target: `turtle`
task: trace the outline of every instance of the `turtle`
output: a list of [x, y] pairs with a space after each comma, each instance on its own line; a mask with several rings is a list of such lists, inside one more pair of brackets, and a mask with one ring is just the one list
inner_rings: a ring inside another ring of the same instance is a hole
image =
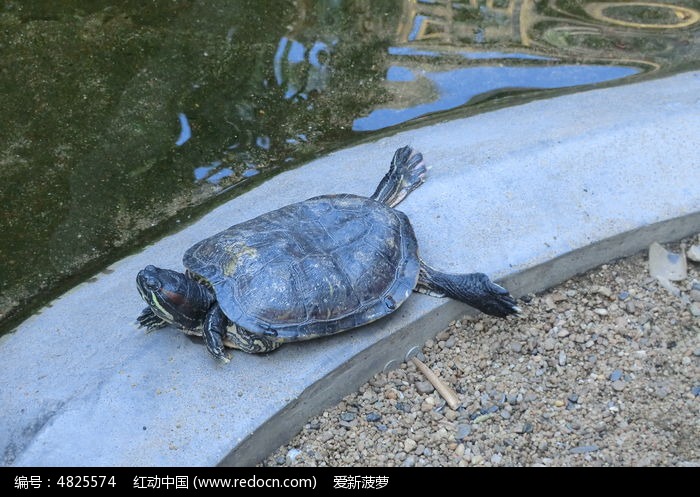
[[187, 334], [202, 336], [208, 352], [224, 364], [230, 360], [225, 346], [249, 353], [267, 353], [286, 343], [327, 336], [362, 326], [384, 317], [397, 310], [414, 291], [461, 301], [489, 315], [503, 317], [520, 312], [515, 300], [505, 288], [493, 282], [483, 273], [449, 274], [430, 267], [419, 257], [417, 240], [408, 216], [395, 208], [406, 196], [425, 181], [426, 166], [421, 153], [407, 146], [396, 149], [388, 171], [370, 197], [348, 194], [333, 194], [318, 196], [282, 207], [233, 226], [194, 244], [183, 255], [184, 273], [149, 265], [137, 273], [137, 290], [148, 305], [137, 318], [138, 326], [151, 331], [171, 324]]

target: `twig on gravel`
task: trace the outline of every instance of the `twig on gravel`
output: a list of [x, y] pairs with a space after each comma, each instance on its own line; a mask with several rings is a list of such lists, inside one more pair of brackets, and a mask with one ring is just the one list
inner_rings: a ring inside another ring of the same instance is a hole
[[423, 363], [415, 357], [410, 358], [414, 365], [419, 369], [445, 400], [451, 409], [456, 410], [460, 403], [456, 393]]

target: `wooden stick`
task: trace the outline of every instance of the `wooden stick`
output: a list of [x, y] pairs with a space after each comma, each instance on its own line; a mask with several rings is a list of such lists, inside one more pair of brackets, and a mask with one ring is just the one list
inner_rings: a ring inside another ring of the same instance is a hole
[[445, 400], [451, 409], [456, 410], [460, 403], [456, 393], [423, 363], [415, 357], [410, 358], [415, 366], [419, 369]]

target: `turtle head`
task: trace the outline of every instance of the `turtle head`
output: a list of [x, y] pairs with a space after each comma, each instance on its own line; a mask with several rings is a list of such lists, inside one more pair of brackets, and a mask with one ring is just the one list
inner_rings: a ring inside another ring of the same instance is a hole
[[202, 325], [205, 317], [211, 305], [215, 299], [212, 292], [206, 287], [184, 274], [171, 270], [159, 268], [149, 264], [137, 274], [136, 281], [139, 293], [152, 310], [154, 314], [166, 322], [185, 329], [195, 329]]

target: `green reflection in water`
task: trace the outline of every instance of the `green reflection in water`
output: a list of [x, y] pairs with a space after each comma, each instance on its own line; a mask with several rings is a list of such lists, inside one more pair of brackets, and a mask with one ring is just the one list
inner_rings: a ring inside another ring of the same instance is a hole
[[[340, 146], [376, 135], [354, 132], [353, 125], [379, 109], [425, 108], [429, 118], [443, 108], [429, 107], [435, 101], [444, 106], [444, 79], [414, 78], [416, 74], [443, 74], [451, 89], [462, 84], [452, 81], [460, 74], [491, 72], [503, 66], [511, 75], [549, 68], [554, 76], [570, 65], [629, 65], [656, 75], [700, 67], [696, 2], [586, 2], [565, 0], [468, 0], [463, 2], [427, 2], [414, 0], [282, 1], [231, 0], [73, 1], [7, 1], [0, 7], [0, 93], [3, 125], [0, 127], [0, 328], [6, 331], [28, 312], [58, 292], [150, 240], [193, 219], [215, 203], [227, 200], [249, 183]], [[485, 88], [478, 98], [453, 98], [456, 107], [468, 100], [464, 112], [487, 96], [490, 104], [537, 96], [537, 88], [557, 86], [551, 82], [535, 87], [534, 93], [517, 91], [523, 85], [499, 76], [494, 81], [509, 81], [506, 86]]]

